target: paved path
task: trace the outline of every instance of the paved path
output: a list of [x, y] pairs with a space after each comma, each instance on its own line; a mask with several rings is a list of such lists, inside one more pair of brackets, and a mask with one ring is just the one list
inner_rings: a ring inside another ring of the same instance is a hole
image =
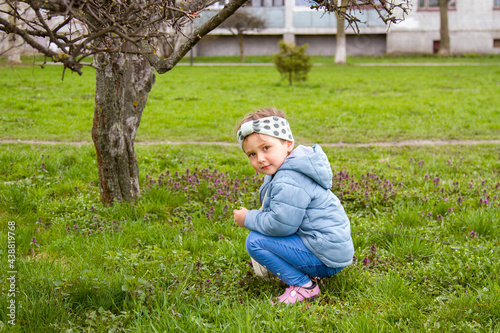
[[[401, 67], [405, 66], [416, 67], [425, 67], [448, 66], [500, 66], [500, 62], [476, 63], [459, 62], [451, 63], [441, 62], [443, 63], [420, 63], [416, 62], [408, 63], [359, 63], [347, 64], [353, 66], [370, 66], [393, 67]], [[211, 66], [215, 67], [220, 66], [275, 66], [274, 63], [198, 63], [194, 62], [192, 66]], [[191, 63], [179, 63], [175, 66], [191, 66]], [[314, 63], [313, 66], [324, 66], [326, 63]]]
[[[394, 62], [385, 63], [379, 62], [381, 63], [351, 63], [347, 65], [352, 66], [370, 66], [393, 67], [404, 66], [417, 67], [419, 66], [424, 67], [447, 66], [500, 66], [500, 62], [471, 63], [463, 62], [446, 63], [446, 62], [427, 63], [423, 62], [400, 63]], [[265, 66], [263, 67], [275, 66], [274, 63], [206, 63], [194, 62], [192, 66], [189, 62], [184, 62], [176, 64], [176, 66], [189, 66], [212, 67], [221, 67], [225, 66], [234, 67], [241, 66], [245, 67], [252, 66]], [[34, 65], [62, 65], [62, 63], [57, 63], [49, 62], [44, 64], [40, 62], [35, 62]], [[327, 65], [324, 63], [314, 63], [313, 66], [322, 66]], [[333, 60], [332, 63], [333, 66]]]
[[[457, 145], [468, 145], [466, 146], [485, 144], [500, 144], [500, 139], [498, 140], [410, 140], [396, 141], [378, 142], [356, 143], [346, 143], [342, 142], [332, 143], [320, 143], [321, 146], [330, 147], [386, 147], [409, 146], [434, 146]], [[235, 143], [216, 141], [211, 142], [205, 141], [136, 141], [134, 145], [178, 145], [182, 144], [205, 145], [213, 145], [236, 146], [239, 144]], [[13, 143], [39, 144], [56, 145], [86, 145], [93, 143], [90, 141], [73, 141], [69, 142], [59, 141], [33, 140], [0, 139], [0, 144]], [[305, 142], [301, 142], [301, 144], [309, 145], [312, 143]]]

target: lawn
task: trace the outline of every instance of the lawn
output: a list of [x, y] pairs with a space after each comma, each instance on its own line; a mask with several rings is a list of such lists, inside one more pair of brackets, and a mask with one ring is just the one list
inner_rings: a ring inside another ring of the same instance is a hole
[[[500, 328], [500, 199], [500, 148], [498, 144], [398, 147], [324, 147], [334, 170], [333, 191], [341, 200], [351, 221], [355, 251], [355, 263], [332, 278], [323, 280], [321, 296], [315, 302], [286, 306], [270, 306], [270, 302], [286, 288], [276, 279], [259, 279], [253, 274], [244, 245], [247, 230], [237, 227], [232, 219], [233, 207], [259, 208], [256, 193], [261, 181], [236, 145], [209, 144], [137, 144], [136, 149], [140, 168], [141, 200], [133, 204], [117, 204], [111, 207], [100, 205], [95, 151], [92, 145], [3, 143], [0, 150], [0, 238], [2, 261], [0, 310], [0, 331], [17, 332], [465, 332], [498, 332]], [[297, 142], [368, 142], [413, 139], [499, 139], [498, 66], [428, 67], [402, 67], [322, 66], [314, 69], [307, 84], [290, 87], [280, 83], [272, 67], [179, 67], [157, 78], [139, 132], [138, 141], [232, 141], [238, 118], [257, 107], [273, 105], [286, 110]], [[61, 68], [49, 67], [42, 72], [30, 67], [0, 68], [1, 138], [70, 141], [90, 141], [93, 76], [67, 75], [64, 82], [60, 81]], [[10, 301], [15, 300], [15, 326], [9, 325]], [[14, 261], [6, 255], [15, 248]], [[18, 280], [8, 280], [14, 270]], [[11, 297], [11, 285], [18, 289]]]
[[[179, 66], [167, 74], [159, 75], [150, 95], [137, 136], [137, 141], [218, 141], [233, 142], [233, 132], [241, 116], [257, 108], [268, 106], [276, 106], [285, 111], [294, 127], [299, 142], [347, 143], [428, 139], [498, 139], [500, 131], [500, 66], [488, 57], [478, 58], [482, 65], [448, 66], [348, 66], [318, 65], [313, 68], [306, 83], [290, 87], [281, 81], [274, 67], [201, 67]], [[0, 67], [0, 104], [2, 108], [0, 119], [0, 138], [70, 141], [90, 141], [93, 114], [95, 77], [92, 69], [88, 68], [83, 76], [67, 73], [63, 82], [61, 66], [47, 66], [43, 70], [36, 67]], [[186, 124], [197, 134], [185, 130]]]

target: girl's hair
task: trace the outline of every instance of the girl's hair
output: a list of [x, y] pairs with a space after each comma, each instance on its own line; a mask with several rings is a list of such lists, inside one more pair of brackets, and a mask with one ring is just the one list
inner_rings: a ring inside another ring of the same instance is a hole
[[285, 114], [281, 111], [275, 108], [264, 108], [249, 114], [244, 117], [241, 121], [236, 130], [236, 132], [240, 129], [242, 125], [246, 122], [263, 118], [273, 116], [275, 116], [286, 119]]

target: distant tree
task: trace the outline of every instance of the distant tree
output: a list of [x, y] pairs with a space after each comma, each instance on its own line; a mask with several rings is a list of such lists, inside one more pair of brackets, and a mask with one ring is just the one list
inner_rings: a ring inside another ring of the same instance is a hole
[[237, 38], [239, 46], [241, 62], [245, 62], [244, 51], [244, 36], [246, 32], [253, 31], [258, 31], [266, 28], [266, 21], [252, 14], [244, 8], [241, 8], [219, 26], [220, 28], [229, 30]]
[[[212, 17], [189, 32], [184, 28], [217, 0], [0, 0], [0, 32], [17, 35], [27, 44], [51, 61], [63, 64], [63, 78], [66, 69], [82, 74], [83, 66], [92, 66], [96, 72], [96, 82], [92, 138], [96, 150], [101, 202], [111, 205], [116, 202], [137, 200], [140, 195], [138, 166], [135, 153], [134, 142], [149, 93], [155, 83], [155, 72], [163, 74], [170, 70], [197, 44], [199, 40], [221, 24], [249, 0], [230, 0]], [[402, 19], [398, 10], [404, 14], [409, 6], [409, 0], [390, 1], [386, 0], [348, 0], [348, 3], [362, 10], [371, 6], [385, 23], [396, 22]], [[186, 37], [174, 48], [159, 56], [158, 41], [170, 38], [180, 33]], [[311, 8], [328, 12], [340, 11], [337, 1], [319, 0], [312, 3]], [[348, 24], [357, 28], [357, 13], [349, 10], [344, 14]], [[94, 58], [92, 63], [82, 62], [89, 57]], [[163, 30], [165, 26], [171, 27], [168, 31]]]
[[[21, 63], [20, 50], [24, 43], [20, 37], [15, 34], [8, 34], [0, 31], [0, 56], [7, 56], [10, 63]], [[14, 15], [8, 15], [8, 20], [12, 23], [10, 24], [16, 25], [17, 21], [17, 17]], [[0, 8], [0, 14], [2, 10], [4, 10], [13, 14], [15, 10], [15, 8], [3, 7], [5, 8]], [[18, 6], [15, 3], [14, 5], [16, 7]]]
[[404, 19], [404, 15], [406, 15], [411, 5], [412, 0], [345, 0], [345, 2], [337, 0], [310, 0], [311, 5], [310, 8], [343, 16], [349, 27], [351, 27], [355, 32], [359, 33], [359, 28], [358, 23], [364, 23], [356, 14], [363, 13], [366, 9], [375, 10], [378, 16], [385, 24], [396, 23]]
[[25, 44], [18, 37], [14, 35], [10, 35], [0, 32], [0, 57], [7, 56], [8, 58], [8, 62], [12, 62], [16, 63], [21, 62], [20, 57], [20, 52], [19, 54], [20, 48]]
[[358, 23], [364, 23], [358, 18], [356, 14], [362, 12], [367, 9], [372, 9], [376, 11], [378, 15], [386, 24], [395, 23], [403, 19], [410, 5], [410, 0], [321, 0], [314, 0], [314, 4], [310, 6], [313, 9], [322, 10], [335, 13], [337, 22], [337, 31], [335, 63], [346, 64], [346, 50], [345, 21], [356, 33], [360, 33]]
[[345, 14], [346, 10], [347, 0], [341, 0], [341, 6], [340, 11], [336, 12], [335, 13], [337, 24], [336, 46], [335, 61], [333, 61], [337, 64], [346, 64], [346, 54], [347, 52], [345, 28]]
[[440, 16], [440, 41], [439, 46], [438, 55], [445, 56], [450, 56], [450, 39], [448, 21], [448, 10], [449, 0], [439, 0]]
[[305, 54], [309, 44], [305, 44], [300, 47], [292, 43], [288, 44], [283, 41], [278, 42], [279, 49], [279, 53], [274, 53], [274, 62], [283, 79], [288, 80], [290, 86], [295, 81], [300, 81], [304, 82], [307, 78], [307, 76], [312, 66], [311, 57]]

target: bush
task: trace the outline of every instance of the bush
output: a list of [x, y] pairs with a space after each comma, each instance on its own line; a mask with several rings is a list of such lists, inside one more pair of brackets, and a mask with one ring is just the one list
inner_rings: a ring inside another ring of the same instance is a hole
[[280, 52], [278, 53], [274, 53], [274, 62], [283, 79], [287, 79], [290, 85], [292, 85], [293, 81], [300, 81], [304, 82], [307, 78], [307, 75], [312, 66], [311, 57], [305, 54], [308, 44], [298, 46], [292, 43], [288, 44], [281, 40], [278, 44]]

